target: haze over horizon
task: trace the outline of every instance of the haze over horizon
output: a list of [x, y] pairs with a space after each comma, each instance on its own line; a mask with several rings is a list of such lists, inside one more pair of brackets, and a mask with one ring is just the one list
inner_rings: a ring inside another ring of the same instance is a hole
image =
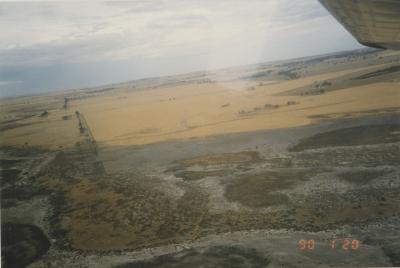
[[146, 1], [124, 2], [50, 2], [42, 3], [36, 2], [24, 3], [14, 2], [0, 3], [0, 26], [2, 34], [0, 38], [0, 97], [33, 94], [57, 90], [94, 86], [156, 76], [168, 75], [280, 60], [361, 48], [351, 35], [315, 0], [303, 0], [299, 1], [277, 0], [244, 2], [223, 0], [218, 2], [208, 1]]

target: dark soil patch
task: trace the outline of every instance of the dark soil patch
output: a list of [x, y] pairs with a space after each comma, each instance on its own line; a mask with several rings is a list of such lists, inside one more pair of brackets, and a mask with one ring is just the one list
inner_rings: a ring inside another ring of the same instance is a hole
[[227, 185], [225, 195], [228, 200], [233, 201], [237, 201], [244, 205], [252, 207], [265, 207], [277, 205], [286, 205], [289, 201], [288, 197], [284, 194], [275, 191], [288, 189], [294, 186], [298, 183], [303, 182], [311, 175], [304, 171], [291, 171], [285, 170], [283, 171], [272, 171], [259, 174], [255, 174], [247, 175], [236, 180]]
[[1, 200], [1, 208], [9, 208], [13, 207], [17, 205], [17, 201], [14, 199], [4, 199], [6, 200]]
[[13, 167], [23, 161], [24, 160], [16, 159], [0, 159], [0, 167], [4, 169], [12, 168]]
[[399, 244], [395, 245], [391, 245], [385, 246], [384, 245], [383, 250], [386, 255], [390, 260], [393, 266], [400, 266], [400, 249]]
[[243, 152], [233, 153], [229, 153], [210, 155], [201, 156], [193, 158], [176, 161], [176, 163], [184, 167], [187, 167], [197, 165], [205, 166], [212, 165], [234, 164], [238, 164], [256, 162], [260, 161], [261, 159], [257, 151], [245, 151]]
[[2, 257], [2, 267], [6, 268], [8, 267], [13, 268], [24, 267], [36, 260], [46, 253], [50, 246], [49, 240], [39, 228], [33, 225], [9, 223], [4, 223], [1, 227], [1, 239], [2, 247], [1, 251]]
[[54, 178], [62, 178], [65, 180], [75, 180], [81, 176], [92, 175], [97, 175], [99, 176], [104, 175], [105, 171], [103, 166], [101, 162], [97, 161], [95, 154], [91, 147], [83, 148], [83, 145], [82, 148], [77, 147], [76, 151], [63, 151], [59, 152], [49, 165], [42, 170], [40, 175], [45, 175]]
[[380, 170], [367, 169], [363, 170], [353, 170], [339, 173], [338, 176], [342, 179], [346, 181], [354, 183], [361, 184], [367, 183], [378, 178], [379, 177], [388, 173], [388, 171]]
[[49, 191], [45, 189], [35, 185], [23, 186], [18, 186], [15, 185], [11, 186], [1, 190], [1, 199], [2, 201], [7, 199], [23, 201], [21, 200], [29, 200], [36, 196], [42, 195], [46, 195], [50, 193]]
[[327, 147], [342, 146], [367, 145], [372, 144], [378, 144], [400, 142], [400, 124], [385, 124], [383, 125], [371, 125], [340, 129], [314, 135], [300, 140], [298, 144], [288, 150], [295, 152], [311, 149], [315, 149]]
[[41, 175], [46, 175], [55, 178], [63, 178], [64, 180], [74, 178], [78, 176], [81, 172], [78, 163], [79, 162], [72, 158], [75, 157], [79, 157], [77, 156], [71, 156], [71, 154], [63, 152], [59, 152], [49, 165], [43, 170]]
[[172, 267], [176, 268], [207, 267], [215, 267], [222, 268], [226, 267], [235, 268], [243, 267], [254, 268], [260, 268], [268, 266], [270, 260], [260, 255], [256, 250], [247, 248], [238, 247], [214, 246], [202, 252], [194, 249], [185, 250], [181, 252], [160, 256], [150, 261], [145, 261], [135, 262], [119, 265], [114, 267], [121, 268], [133, 268], [137, 267], [144, 268], [152, 268], [163, 267], [167, 268]]
[[386, 166], [390, 165], [395, 166], [399, 165], [400, 153], [398, 146], [390, 144], [371, 147], [354, 147], [350, 146], [336, 147], [329, 150], [306, 150], [295, 154], [296, 158], [293, 160], [297, 166], [313, 168], [319, 168], [344, 167], [350, 168], [356, 166], [361, 167], [367, 167], [374, 168], [378, 166]]
[[212, 171], [185, 171], [179, 172], [176, 174], [174, 174], [178, 177], [180, 177], [187, 181], [193, 181], [205, 178], [206, 177], [220, 177], [224, 176], [230, 172], [227, 170], [214, 170]]
[[317, 192], [306, 197], [304, 204], [293, 204], [298, 207], [290, 214], [295, 216], [297, 228], [309, 227], [314, 231], [335, 228], [346, 224], [359, 225], [365, 223], [375, 223], [380, 221], [389, 216], [399, 213], [398, 201], [399, 192], [398, 188], [374, 190], [362, 188], [349, 191], [341, 194], [324, 191]]
[[21, 171], [16, 169], [6, 169], [8, 170], [4, 170], [0, 171], [0, 176], [1, 180], [0, 183], [2, 187], [5, 184], [10, 184], [14, 183], [17, 179]]

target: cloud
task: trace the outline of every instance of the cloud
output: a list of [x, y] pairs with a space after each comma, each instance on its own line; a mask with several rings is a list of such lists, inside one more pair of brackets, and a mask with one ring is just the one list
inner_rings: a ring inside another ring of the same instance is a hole
[[244, 40], [250, 35], [260, 39], [271, 34], [271, 38], [276, 38], [290, 30], [295, 33], [304, 29], [304, 23], [325, 15], [314, 1], [305, 1], [271, 0], [269, 1], [208, 1], [201, 2], [193, 1], [156, 1], [103, 3], [99, 2], [71, 3], [2, 3], [0, 7], [4, 15], [0, 17], [2, 32], [0, 39], [0, 54], [3, 64], [41, 64], [61, 61], [72, 62], [79, 60], [118, 60], [131, 57], [153, 57], [157, 55], [181, 52], [182, 47], [197, 53], [205, 48], [212, 48], [215, 43], [236, 45], [230, 41], [237, 41], [238, 37]]
[[[155, 63], [160, 66], [180, 65], [195, 68], [216, 68], [320, 53], [355, 47], [356, 43], [346, 31], [342, 29], [320, 5], [316, 0], [254, 0], [250, 1], [230, 0], [213, 1], [209, 0], [197, 1], [171, 0], [172, 1], [151, 0], [147, 1], [111, 2], [88, 1], [83, 3], [75, 2], [56, 2], [0, 3], [0, 69], [34, 68], [40, 66], [71, 65], [101, 63], [114, 65], [118, 62], [128, 62], [135, 64]], [[165, 62], [171, 59], [178, 59], [185, 62]], [[171, 68], [166, 67], [165, 73], [169, 72]]]

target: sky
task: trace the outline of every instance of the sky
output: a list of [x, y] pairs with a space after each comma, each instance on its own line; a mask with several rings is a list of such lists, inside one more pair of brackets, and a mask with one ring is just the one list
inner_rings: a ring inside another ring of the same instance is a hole
[[356, 49], [361, 47], [347, 31], [315, 0], [253, 0], [249, 1], [237, 0], [147, 0], [143, 1], [110, 2], [88, 1], [82, 3], [69, 1], [31, 2], [0, 2], [0, 97], [4, 97], [37, 93], [74, 88], [88, 87], [137, 79], [250, 64]]

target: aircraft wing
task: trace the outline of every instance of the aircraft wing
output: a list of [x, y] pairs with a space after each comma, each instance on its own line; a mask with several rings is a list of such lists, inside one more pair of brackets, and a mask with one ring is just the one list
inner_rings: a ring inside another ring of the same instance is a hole
[[363, 45], [379, 48], [394, 49], [400, 49], [400, 0], [319, 0], [334, 17]]

